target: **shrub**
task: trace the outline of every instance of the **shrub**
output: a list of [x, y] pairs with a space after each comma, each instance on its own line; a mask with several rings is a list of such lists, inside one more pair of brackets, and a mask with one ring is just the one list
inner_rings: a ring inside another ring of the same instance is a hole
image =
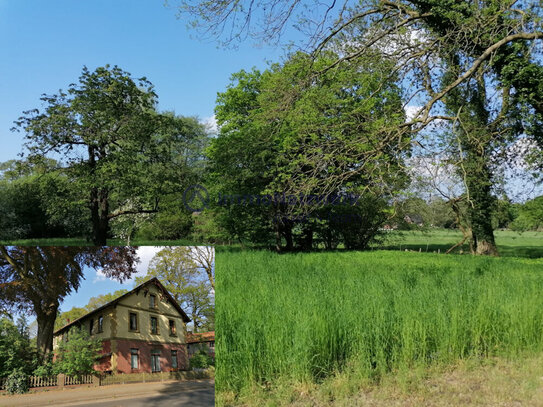
[[21, 368], [17, 368], [19, 369], [14, 369], [12, 373], [8, 377], [6, 382], [5, 387], [8, 393], [13, 394], [22, 394], [28, 392], [29, 386], [29, 377]]
[[84, 375], [94, 373], [93, 366], [97, 359], [98, 352], [103, 348], [100, 340], [91, 338], [86, 330], [74, 328], [72, 328], [67, 336], [67, 341], [61, 341], [57, 350], [58, 356], [53, 366], [55, 374], [62, 373], [79, 378]]
[[196, 368], [206, 368], [213, 365], [213, 358], [209, 355], [207, 351], [203, 349], [200, 349], [190, 360], [190, 365], [191, 369]]

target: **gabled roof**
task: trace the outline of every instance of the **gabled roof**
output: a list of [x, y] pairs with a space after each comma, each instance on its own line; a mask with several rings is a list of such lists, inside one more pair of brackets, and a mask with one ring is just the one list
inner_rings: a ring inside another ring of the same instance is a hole
[[143, 283], [136, 287], [132, 290], [128, 292], [108, 303], [94, 310], [71, 322], [59, 329], [54, 332], [53, 335], [57, 335], [66, 331], [71, 327], [92, 315], [98, 313], [106, 308], [117, 304], [121, 300], [133, 294], [137, 294], [140, 290], [147, 286], [151, 285], [155, 285], [167, 298], [173, 305], [182, 317], [185, 323], [191, 322], [191, 320], [182, 309], [177, 302], [173, 297], [160, 282], [155, 276], [153, 278]]
[[214, 341], [215, 339], [215, 334], [214, 330], [209, 332], [197, 333], [188, 333], [186, 336], [186, 342], [189, 343], [198, 343], [203, 342]]

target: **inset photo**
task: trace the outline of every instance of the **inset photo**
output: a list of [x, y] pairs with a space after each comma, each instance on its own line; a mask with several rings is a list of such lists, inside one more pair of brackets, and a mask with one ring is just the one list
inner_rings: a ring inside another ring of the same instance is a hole
[[[214, 406], [215, 336], [214, 248], [205, 246], [134, 247], [130, 246], [108, 247], [0, 246], [0, 393], [13, 394], [33, 393], [22, 396], [0, 397], [0, 405], [35, 405], [57, 404], [61, 399], [65, 405], [84, 402], [88, 405], [107, 405], [116, 399], [160, 404]], [[67, 387], [74, 391], [63, 392]]]

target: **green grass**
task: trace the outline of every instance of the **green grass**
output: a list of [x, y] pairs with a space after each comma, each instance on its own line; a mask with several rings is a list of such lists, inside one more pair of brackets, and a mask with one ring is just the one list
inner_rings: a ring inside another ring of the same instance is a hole
[[220, 399], [239, 400], [254, 392], [271, 391], [286, 383], [292, 386], [315, 385], [343, 375], [351, 378], [349, 383], [376, 382], [392, 372], [407, 372], [432, 366], [446, 366], [469, 358], [506, 357], [543, 352], [543, 260], [440, 255], [384, 251], [365, 252], [305, 253], [283, 255], [262, 251], [231, 252], [223, 251], [217, 258], [217, 294], [216, 298], [217, 338], [217, 359], [216, 388]]
[[[426, 252], [436, 252], [439, 250], [442, 254], [462, 239], [462, 235], [458, 230], [453, 230], [439, 229], [441, 230], [419, 231], [405, 231], [401, 232], [395, 231], [388, 233], [384, 248], [391, 250], [406, 250]], [[498, 230], [494, 232], [500, 255], [504, 257], [515, 257], [538, 258], [543, 257], [543, 232], [526, 232], [502, 231]], [[464, 252], [469, 254], [469, 248], [468, 244], [464, 244], [463, 246], [455, 249], [454, 253]]]
[[[4, 241], [0, 241], [0, 244], [8, 245], [31, 246], [87, 246], [92, 245], [92, 242], [84, 238], [44, 238], [42, 239], [27, 239]], [[184, 239], [176, 240], [151, 240], [135, 239], [130, 242], [130, 245], [135, 246], [193, 246], [199, 244], [192, 241]], [[126, 241], [118, 239], [108, 239], [107, 245], [112, 246], [122, 246], [126, 245]]]

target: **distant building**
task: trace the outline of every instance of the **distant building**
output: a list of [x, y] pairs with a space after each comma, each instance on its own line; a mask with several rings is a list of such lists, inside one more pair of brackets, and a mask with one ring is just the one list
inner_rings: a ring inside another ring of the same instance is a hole
[[215, 357], [215, 334], [214, 330], [209, 332], [199, 333], [188, 333], [187, 336], [188, 354], [189, 358], [191, 357], [201, 349], [206, 349], [210, 355], [210, 356]]
[[92, 337], [101, 339], [103, 346], [99, 363], [95, 366], [95, 370], [117, 373], [135, 373], [186, 370], [188, 367], [188, 354], [186, 336], [186, 323], [191, 321], [175, 300], [157, 278], [153, 278], [107, 304], [66, 325], [54, 332], [54, 349], [56, 349], [60, 340], [67, 340], [66, 334], [73, 326], [88, 330]]

